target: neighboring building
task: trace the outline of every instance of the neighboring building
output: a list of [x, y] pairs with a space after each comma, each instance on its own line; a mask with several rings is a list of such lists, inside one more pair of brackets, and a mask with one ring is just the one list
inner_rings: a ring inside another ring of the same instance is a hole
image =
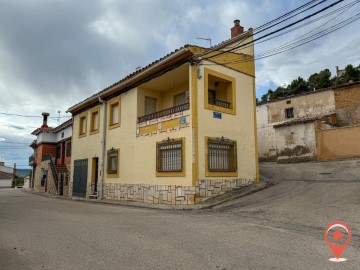
[[24, 179], [24, 183], [23, 188], [29, 188], [30, 186], [30, 176], [25, 176]]
[[47, 127], [47, 121], [48, 113], [43, 113], [43, 125], [31, 133], [37, 137], [30, 146], [34, 149], [34, 154], [29, 159], [29, 165], [32, 166], [32, 174], [30, 186], [32, 188], [37, 192], [47, 192], [53, 194], [68, 196], [68, 189], [69, 175], [71, 160], [71, 146], [72, 124], [72, 118], [55, 128]]
[[222, 193], [232, 188], [253, 182], [258, 180], [255, 108], [255, 85], [254, 50], [252, 44], [222, 55], [221, 51], [252, 41], [252, 29], [244, 33], [237, 19], [232, 30], [232, 38], [210, 49], [187, 45], [138, 70], [96, 94], [69, 108], [74, 120], [72, 158], [70, 189], [73, 196], [94, 197], [115, 200], [129, 200], [152, 203], [181, 204], [193, 204]]
[[[318, 90], [267, 102], [257, 106], [257, 119], [259, 150], [259, 159], [264, 161], [269, 160], [275, 160], [279, 162], [289, 162], [313, 160], [321, 160], [360, 156], [360, 149], [356, 139], [360, 123], [360, 82], [355, 82]], [[341, 132], [342, 136], [337, 138], [329, 134], [336, 134], [340, 135]], [[341, 147], [341, 153], [335, 149]], [[344, 141], [345, 136], [348, 139]]]
[[4, 162], [0, 162], [0, 188], [10, 188], [14, 186], [14, 185], [13, 181], [15, 180], [16, 172], [16, 164], [14, 164], [14, 167], [8, 167], [7, 165], [6, 167]]
[[346, 73], [345, 69], [339, 69], [338, 65], [337, 67], [336, 65], [336, 76], [339, 77], [340, 77]]

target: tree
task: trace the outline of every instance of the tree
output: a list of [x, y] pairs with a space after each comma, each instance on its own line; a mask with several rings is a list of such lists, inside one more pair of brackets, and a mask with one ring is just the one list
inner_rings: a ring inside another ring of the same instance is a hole
[[287, 88], [289, 93], [292, 94], [298, 94], [303, 92], [307, 92], [308, 90], [308, 83], [303, 78], [299, 76], [297, 79], [293, 80], [289, 86]]
[[310, 76], [308, 79], [308, 84], [311, 89], [316, 88], [316, 89], [329, 87], [333, 84], [332, 83], [330, 79], [331, 77], [331, 73], [329, 69], [325, 69], [317, 73], [315, 73], [311, 75]]

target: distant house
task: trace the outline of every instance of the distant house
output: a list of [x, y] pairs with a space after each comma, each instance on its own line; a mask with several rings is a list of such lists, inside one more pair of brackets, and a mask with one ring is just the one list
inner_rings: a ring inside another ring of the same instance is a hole
[[70, 167], [71, 153], [72, 120], [71, 119], [54, 128], [48, 127], [47, 122], [48, 113], [43, 113], [43, 125], [31, 133], [37, 137], [30, 146], [34, 149], [33, 155], [29, 157], [29, 165], [33, 168], [30, 186], [32, 188], [37, 192], [45, 192], [53, 194], [68, 196], [68, 184]]
[[353, 82], [333, 87], [312, 91], [267, 102], [257, 106], [257, 124], [259, 149], [259, 160], [272, 160], [280, 162], [290, 162], [314, 160], [326, 160], [353, 157], [360, 157], [360, 145], [358, 141], [360, 137], [360, 82]]
[[192, 204], [197, 203], [236, 187], [253, 182], [258, 180], [255, 114], [255, 76], [253, 38], [252, 28], [245, 32], [237, 19], [231, 31], [231, 38], [210, 49], [190, 45], [186, 45], [150, 64], [130, 74], [114, 84], [78, 103], [69, 108], [74, 120], [73, 143], [70, 189], [73, 196], [105, 198], [111, 200], [128, 200], [152, 203], [175, 204]]
[[16, 170], [16, 166], [14, 163], [14, 167], [5, 166], [5, 164], [4, 162], [0, 162], [0, 188], [10, 188], [13, 186], [13, 182], [15, 178]]
[[30, 186], [30, 176], [25, 176], [24, 179], [24, 183], [23, 188], [29, 188]]

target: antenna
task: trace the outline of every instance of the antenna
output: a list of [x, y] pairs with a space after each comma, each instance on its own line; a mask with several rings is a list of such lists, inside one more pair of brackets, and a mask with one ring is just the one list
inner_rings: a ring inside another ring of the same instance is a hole
[[206, 42], [209, 42], [210, 48], [211, 46], [211, 38], [207, 38], [197, 37], [196, 39], [208, 41]]

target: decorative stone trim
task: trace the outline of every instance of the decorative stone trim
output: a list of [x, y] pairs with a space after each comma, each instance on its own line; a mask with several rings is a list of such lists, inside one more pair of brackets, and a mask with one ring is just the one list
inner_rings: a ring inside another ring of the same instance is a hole
[[210, 198], [224, 193], [234, 188], [251, 184], [255, 180], [245, 179], [240, 179], [220, 180], [198, 180], [195, 186], [158, 185], [134, 184], [128, 184], [108, 183], [104, 185], [104, 199], [109, 200], [124, 200], [142, 202], [153, 204], [165, 204], [180, 205], [195, 204], [206, 200]]

